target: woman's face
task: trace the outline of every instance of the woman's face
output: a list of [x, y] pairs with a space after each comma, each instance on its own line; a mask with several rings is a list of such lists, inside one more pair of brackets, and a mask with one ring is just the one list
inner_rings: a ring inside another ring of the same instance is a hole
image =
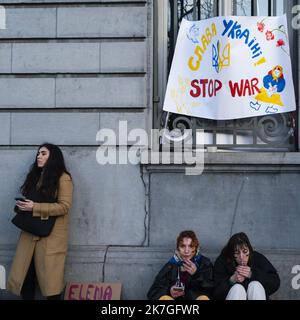
[[39, 168], [43, 168], [47, 162], [48, 158], [49, 158], [50, 152], [46, 147], [41, 147], [38, 152], [37, 155], [37, 165]]
[[248, 246], [246, 245], [241, 245], [243, 246], [239, 246], [235, 249], [234, 254], [235, 261], [236, 261], [238, 265], [242, 265], [245, 266], [248, 264], [250, 252]]
[[183, 238], [179, 245], [178, 251], [179, 251], [180, 256], [184, 259], [190, 259], [194, 256], [196, 252], [196, 248], [195, 247], [192, 243], [192, 239], [190, 238], [184, 237], [186, 238]]

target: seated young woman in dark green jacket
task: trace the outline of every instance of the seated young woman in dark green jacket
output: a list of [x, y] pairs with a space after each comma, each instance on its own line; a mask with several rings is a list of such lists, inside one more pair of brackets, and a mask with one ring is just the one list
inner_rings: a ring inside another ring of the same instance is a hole
[[154, 300], [209, 300], [210, 294], [213, 287], [213, 269], [210, 260], [199, 253], [199, 242], [194, 232], [192, 231], [183, 231], [178, 236], [176, 249], [174, 256], [165, 264], [156, 277], [147, 295], [149, 299]]
[[220, 255], [216, 260], [214, 266], [214, 283], [215, 281], [214, 297], [219, 300], [264, 300], [268, 299], [270, 295], [277, 291], [280, 285], [280, 280], [277, 271], [265, 256], [258, 252], [254, 251], [246, 234], [244, 233], [237, 233], [231, 237], [227, 244], [222, 251]]

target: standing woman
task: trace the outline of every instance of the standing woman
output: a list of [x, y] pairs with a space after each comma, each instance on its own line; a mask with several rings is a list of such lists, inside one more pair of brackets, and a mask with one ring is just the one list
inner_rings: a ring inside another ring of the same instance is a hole
[[214, 280], [215, 284], [214, 297], [218, 300], [266, 300], [272, 294], [277, 291], [280, 285], [280, 279], [276, 270], [269, 260], [262, 254], [256, 251], [254, 251], [246, 234], [242, 232], [234, 235], [230, 238], [227, 244], [223, 249], [219, 257], [216, 259], [214, 267]]
[[35, 295], [35, 285], [37, 281], [43, 295], [49, 299], [59, 300], [64, 287], [64, 268], [67, 249], [69, 216], [68, 213], [72, 203], [72, 199], [73, 185], [71, 176], [66, 169], [62, 152], [56, 145], [45, 143], [39, 147], [35, 160], [28, 174], [24, 183], [21, 187], [21, 191], [26, 200], [16, 202], [17, 209], [24, 214], [30, 214], [34, 217], [47, 220], [51, 215], [56, 217], [54, 226], [49, 236], [45, 237], [39, 237], [29, 233], [22, 231], [17, 246], [16, 252], [9, 275], [7, 289], [17, 295], [21, 295], [23, 300], [33, 300]]

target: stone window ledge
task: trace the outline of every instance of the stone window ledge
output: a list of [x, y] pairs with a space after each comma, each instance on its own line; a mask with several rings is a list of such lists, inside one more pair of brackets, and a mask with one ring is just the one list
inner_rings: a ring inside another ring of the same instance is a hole
[[[204, 157], [204, 171], [246, 172], [248, 171], [253, 172], [300, 172], [300, 152], [205, 152]], [[151, 163], [151, 157], [153, 152], [149, 151], [147, 152], [143, 151], [141, 159], [141, 165], [148, 171], [153, 172], [180, 171], [178, 172], [184, 171], [187, 166], [193, 167], [195, 165], [189, 165], [185, 163], [181, 164], [174, 164], [174, 162], [167, 164], [163, 163], [160, 156], [160, 163]], [[192, 163], [193, 157], [191, 154], [187, 159], [188, 159], [187, 163]]]

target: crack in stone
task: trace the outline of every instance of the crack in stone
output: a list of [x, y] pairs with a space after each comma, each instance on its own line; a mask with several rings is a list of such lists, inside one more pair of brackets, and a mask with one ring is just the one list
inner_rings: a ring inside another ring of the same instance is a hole
[[145, 192], [145, 200], [144, 209], [145, 213], [144, 222], [144, 238], [141, 243], [141, 246], [144, 246], [147, 240], [148, 228], [147, 224], [148, 226], [149, 208], [148, 204], [149, 198], [149, 179], [146, 183], [145, 178], [143, 168], [144, 167], [140, 166], [140, 175], [142, 182], [144, 186]]
[[105, 268], [107, 256], [108, 251], [111, 246], [108, 245], [106, 248], [105, 254], [104, 255], [104, 259], [102, 271], [102, 282], [105, 282]]
[[234, 226], [237, 215], [237, 211], [241, 194], [243, 190], [245, 183], [247, 179], [248, 178], [244, 178], [239, 191], [236, 201], [235, 206], [234, 213], [231, 225], [230, 234], [230, 236], [229, 239], [232, 235]]

